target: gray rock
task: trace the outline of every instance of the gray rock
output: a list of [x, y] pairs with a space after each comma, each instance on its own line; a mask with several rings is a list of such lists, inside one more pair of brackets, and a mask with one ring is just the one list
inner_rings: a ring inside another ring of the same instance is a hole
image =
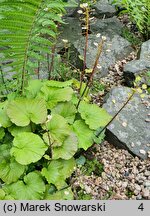
[[95, 18], [95, 19], [91, 21], [90, 25], [90, 29], [93, 34], [96, 33], [104, 33], [117, 34], [121, 35], [123, 27], [123, 26], [119, 20], [115, 17], [111, 17], [113, 18], [101, 19], [99, 19]]
[[93, 14], [97, 17], [100, 18], [107, 17], [105, 18], [113, 17], [115, 15], [116, 11], [115, 7], [111, 5], [110, 4], [108, 0], [98, 0], [97, 3], [92, 7], [95, 9], [95, 13]]
[[[120, 60], [127, 56], [133, 50], [131, 47], [129, 42], [125, 39], [118, 35], [114, 34], [103, 34], [104, 37], [105, 35], [107, 39], [103, 47], [102, 53], [99, 59], [98, 64], [101, 68], [97, 67], [97, 72], [96, 77], [102, 77], [107, 75], [109, 67], [114, 64], [117, 60]], [[97, 35], [92, 35], [89, 35], [88, 43], [88, 47], [86, 61], [86, 67], [89, 68], [93, 68], [94, 63], [96, 58], [98, 47], [97, 47], [101, 39], [96, 36]], [[73, 45], [75, 49], [74, 51], [75, 55], [76, 55], [77, 52], [83, 59], [84, 54], [85, 44], [85, 37], [80, 37], [80, 39], [74, 42]], [[74, 56], [72, 51], [72, 57], [77, 68], [80, 68], [78, 64], [79, 60], [78, 56]]]
[[63, 39], [67, 39], [68, 41], [68, 43], [72, 43], [79, 39], [82, 35], [81, 23], [78, 18], [70, 17], [66, 17], [64, 20], [65, 24], [62, 25], [59, 30], [60, 32], [59, 40], [58, 45], [58, 47], [64, 47], [62, 40]]
[[124, 77], [126, 82], [128, 86], [133, 86], [133, 82], [134, 82], [136, 76], [144, 71], [146, 71], [150, 69], [150, 40], [149, 40], [145, 42], [144, 42], [141, 47], [141, 49], [138, 55], [140, 57], [138, 57], [139, 59], [138, 60], [134, 60], [128, 63], [124, 66]]
[[[77, 11], [79, 8], [80, 0], [74, 0], [74, 2], [71, 0], [66, 1], [68, 2], [68, 7], [64, 8], [66, 9], [66, 16], [72, 17], [76, 17], [78, 14], [77, 15]], [[70, 5], [72, 6], [69, 6]]]
[[[146, 95], [143, 102], [139, 95], [135, 93], [131, 100], [130, 101], [123, 109], [113, 121], [107, 128], [106, 133], [106, 137], [109, 142], [119, 147], [129, 150], [133, 155], [137, 155], [139, 157], [143, 159], [147, 159], [148, 155], [148, 151], [150, 151], [150, 147], [146, 145], [149, 143], [150, 137], [150, 122], [146, 122], [145, 119], [146, 119], [150, 109], [150, 106], [146, 106], [144, 102], [144, 100], [148, 104], [150, 104], [150, 97], [149, 99]], [[132, 91], [130, 88], [126, 87], [115, 87], [110, 93], [105, 104], [103, 106], [113, 117], [119, 110], [127, 100]]]

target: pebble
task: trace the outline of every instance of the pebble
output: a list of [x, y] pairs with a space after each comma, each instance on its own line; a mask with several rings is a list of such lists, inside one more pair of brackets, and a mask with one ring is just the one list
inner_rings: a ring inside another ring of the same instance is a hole
[[140, 186], [137, 184], [135, 184], [135, 188], [137, 191], [141, 191], [141, 186]]
[[91, 188], [89, 186], [85, 185], [84, 188], [87, 194], [90, 194], [91, 192]]
[[150, 181], [148, 180], [144, 182], [144, 186], [150, 189]]
[[141, 148], [139, 152], [144, 155], [146, 154], [146, 151], [142, 149]]
[[150, 171], [146, 170], [144, 174], [144, 175], [149, 177], [150, 175]]
[[[80, 170], [74, 178], [75, 183], [77, 181], [81, 181], [80, 176], [82, 176], [82, 181], [89, 187], [85, 187], [85, 192], [92, 195], [92, 199], [99, 199], [97, 200], [106, 199], [117, 199], [117, 194], [119, 194], [118, 199], [122, 200], [128, 199], [133, 200], [150, 199], [150, 163], [149, 159], [145, 160], [139, 159], [138, 157], [134, 157], [126, 150], [116, 148], [110, 144], [106, 141], [104, 141], [97, 150], [96, 155], [97, 160], [104, 165], [104, 170], [100, 176], [93, 175], [88, 177]], [[128, 189], [133, 195], [131, 196], [127, 193]], [[112, 194], [108, 193], [111, 188]], [[74, 186], [74, 182], [73, 184], [72, 188]], [[92, 148], [91, 151], [92, 153]]]
[[146, 188], [142, 191], [142, 195], [145, 199], [146, 198], [150, 196], [150, 190]]

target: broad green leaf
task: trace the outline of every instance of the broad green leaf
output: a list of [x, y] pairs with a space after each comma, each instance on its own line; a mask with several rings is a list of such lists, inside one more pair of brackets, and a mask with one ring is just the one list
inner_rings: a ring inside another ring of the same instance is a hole
[[90, 128], [89, 130], [88, 124], [87, 126], [83, 120], [78, 120], [74, 122], [73, 127], [75, 133], [76, 133], [78, 140], [78, 148], [84, 148], [82, 149], [87, 150], [93, 143], [94, 133]]
[[79, 106], [79, 112], [81, 115], [81, 116], [85, 121], [88, 126], [89, 124], [89, 128], [95, 130], [99, 128], [99, 127], [103, 127], [107, 125], [106, 124], [110, 121], [112, 117], [108, 114], [106, 110], [103, 108], [98, 107], [96, 104], [89, 104], [83, 101], [82, 101]]
[[23, 165], [25, 165], [36, 162], [41, 159], [47, 149], [47, 147], [41, 138], [37, 135], [30, 132], [22, 132], [18, 134], [17, 134], [13, 141], [13, 146], [10, 151], [12, 156], [14, 156], [17, 162]]
[[8, 101], [4, 101], [6, 102], [0, 103], [0, 125], [4, 127], [5, 128], [6, 128], [12, 125], [12, 123], [9, 118], [6, 112], [6, 108]]
[[5, 134], [4, 128], [0, 127], [0, 140], [2, 140]]
[[72, 173], [74, 169], [75, 163], [75, 161], [72, 157], [70, 160], [61, 160], [63, 159], [56, 160], [52, 160], [49, 165], [48, 168], [43, 168], [42, 171], [42, 175], [45, 177], [49, 184], [51, 183], [54, 184], [59, 190], [62, 187], [66, 184], [65, 182], [66, 178], [68, 178]]
[[5, 191], [2, 189], [0, 189], [0, 200], [14, 200], [14, 198], [12, 196], [6, 195]]
[[5, 194], [4, 190], [0, 188], [0, 200], [3, 200], [5, 198]]
[[61, 88], [67, 87], [72, 85], [73, 81], [74, 80], [70, 80], [63, 82], [52, 80], [48, 81], [46, 83], [47, 86]]
[[76, 135], [74, 133], [70, 133], [72, 134], [66, 138], [62, 145], [63, 146], [58, 147], [54, 147], [53, 150], [53, 159], [57, 159], [61, 158], [67, 160], [73, 157], [77, 150], [77, 147], [78, 143]]
[[31, 126], [30, 125], [23, 127], [19, 127], [15, 125], [12, 125], [12, 126], [8, 128], [8, 130], [11, 134], [12, 136], [16, 136], [18, 133], [23, 132], [31, 132]]
[[26, 88], [26, 94], [25, 94], [27, 98], [35, 98], [40, 90], [43, 84], [41, 80], [30, 80], [27, 87]]
[[52, 194], [49, 194], [47, 193], [44, 198], [46, 200], [73, 200], [74, 199], [74, 195], [70, 187], [68, 188], [67, 188], [63, 190], [58, 191]]
[[45, 185], [41, 177], [38, 173], [34, 172], [31, 172], [25, 176], [23, 180], [24, 181], [18, 181], [9, 185], [8, 185], [4, 187], [4, 191], [15, 198], [15, 200], [39, 200], [43, 198], [43, 194], [45, 190]]
[[48, 109], [52, 109], [58, 102], [69, 101], [71, 100], [73, 92], [72, 88], [68, 87], [62, 88], [53, 87], [49, 87], [45, 85], [41, 89], [41, 93], [39, 93], [39, 97], [41, 98], [41, 97], [43, 98], [44, 97], [47, 102], [47, 107]]
[[51, 140], [51, 142], [53, 145], [54, 146], [61, 146], [63, 142], [66, 138], [66, 137], [70, 135], [71, 131], [67, 122], [63, 117], [57, 114], [53, 114], [51, 118], [47, 123], [47, 128], [45, 128], [45, 126], [42, 127], [45, 129], [48, 129], [49, 131], [49, 135], [48, 132], [43, 135], [43, 137], [46, 143], [49, 144], [49, 136]]
[[8, 160], [10, 157], [10, 150], [11, 146], [7, 144], [3, 144], [1, 145], [0, 146], [0, 163], [4, 160]]
[[7, 113], [12, 122], [16, 124], [18, 126], [25, 126], [29, 125], [30, 121], [31, 121], [37, 124], [43, 123], [46, 121], [47, 113], [46, 105], [44, 100], [42, 99], [34, 99], [20, 98], [10, 102], [7, 107]]
[[72, 102], [62, 102], [64, 103], [59, 103], [51, 110], [53, 115], [53, 113], [56, 113], [62, 116], [66, 119], [68, 123], [72, 124], [74, 121], [76, 112], [76, 108]]
[[5, 160], [3, 160], [0, 164], [0, 177], [5, 183], [9, 184], [13, 182], [16, 182], [22, 174], [23, 174], [25, 170], [25, 166], [22, 165], [18, 163], [12, 158], [11, 159], [9, 162]]

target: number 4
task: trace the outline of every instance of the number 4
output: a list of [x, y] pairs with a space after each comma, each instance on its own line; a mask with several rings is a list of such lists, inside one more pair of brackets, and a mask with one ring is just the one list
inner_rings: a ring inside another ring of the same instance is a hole
[[143, 203], [141, 203], [138, 208], [139, 210], [143, 211], [144, 209]]

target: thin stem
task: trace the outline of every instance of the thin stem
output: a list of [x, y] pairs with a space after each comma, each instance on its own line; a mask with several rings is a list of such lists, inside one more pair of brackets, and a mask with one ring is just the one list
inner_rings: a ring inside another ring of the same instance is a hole
[[94, 74], [97, 66], [100, 55], [101, 55], [104, 42], [104, 40], [102, 39], [98, 46], [98, 49], [94, 65], [89, 79], [82, 93], [80, 98], [79, 99], [77, 106], [77, 110], [79, 106], [79, 105], [82, 100], [85, 93], [87, 89], [87, 88], [91, 86]]
[[88, 39], [89, 33], [88, 35], [89, 29], [89, 10], [88, 6], [85, 10], [86, 20], [86, 33], [85, 44], [84, 53], [83, 68], [80, 78], [80, 82], [79, 93], [80, 93], [82, 87], [83, 79], [85, 74], [86, 64], [86, 60], [88, 45]]
[[56, 48], [56, 44], [54, 44], [54, 46], [52, 48], [51, 60], [51, 64], [47, 67], [50, 67], [48, 69], [49, 73], [48, 77], [49, 81], [51, 79], [51, 75], [54, 65], [55, 52]]
[[40, 61], [38, 59], [38, 67], [37, 74], [39, 80], [40, 78]]
[[2, 81], [3, 84], [8, 95], [8, 91], [7, 86], [5, 82], [4, 77], [1, 66], [0, 65], [0, 70]]
[[134, 89], [132, 93], [127, 100], [119, 110], [107, 124], [101, 131], [100, 130], [96, 136], [96, 137], [100, 137], [99, 136], [108, 126], [118, 115], [128, 103], [131, 99], [135, 93], [135, 91]]

